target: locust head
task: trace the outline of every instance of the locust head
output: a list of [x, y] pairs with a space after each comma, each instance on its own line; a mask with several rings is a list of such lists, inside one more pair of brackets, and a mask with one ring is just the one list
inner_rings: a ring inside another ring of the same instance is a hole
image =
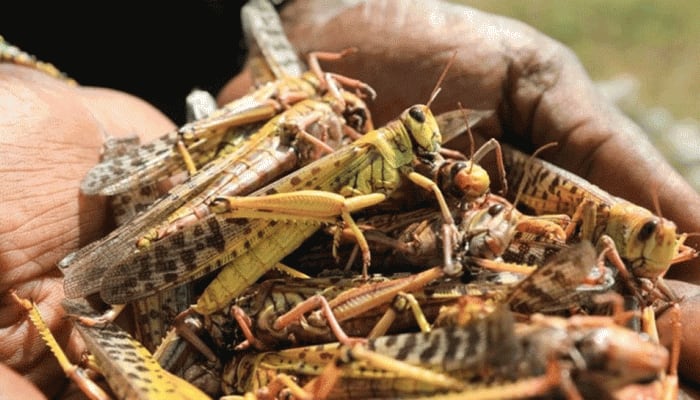
[[414, 105], [403, 112], [400, 117], [400, 122], [409, 134], [414, 150], [418, 156], [432, 154], [436, 153], [440, 148], [442, 140], [438, 124], [431, 111], [426, 105]]
[[440, 166], [438, 178], [439, 180], [438, 184], [444, 193], [449, 193], [454, 196], [467, 202], [471, 202], [487, 193], [490, 186], [490, 178], [486, 170], [479, 165], [470, 161], [465, 161], [447, 160]]
[[630, 263], [632, 272], [635, 276], [653, 279], [662, 276], [671, 264], [678, 261], [676, 257], [683, 240], [678, 240], [677, 229], [673, 222], [654, 215], [648, 210], [630, 203], [621, 203], [613, 206], [610, 211], [610, 218], [605, 232], [613, 239], [622, 258]]

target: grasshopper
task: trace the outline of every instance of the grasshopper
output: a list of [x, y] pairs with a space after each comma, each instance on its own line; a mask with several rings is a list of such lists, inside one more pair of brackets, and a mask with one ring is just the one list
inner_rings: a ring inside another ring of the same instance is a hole
[[[149, 250], [132, 255], [118, 265], [108, 270], [102, 278], [101, 297], [110, 304], [120, 304], [189, 280], [226, 265], [200, 298], [194, 309], [199, 313], [208, 314], [223, 307], [279, 260], [297, 247], [322, 226], [320, 222], [271, 221], [267, 219], [234, 220], [230, 212], [210, 216], [197, 224], [157, 242]], [[275, 199], [274, 194], [303, 197], [302, 207], [310, 205], [309, 212], [319, 211], [319, 206], [311, 201], [331, 199], [331, 209], [315, 213], [319, 220], [334, 222], [336, 214], [342, 214], [343, 221], [351, 226], [355, 225], [349, 213], [358, 204], [362, 207], [382, 200], [406, 178], [423, 184], [427, 179], [414, 172], [412, 162], [430, 162], [436, 157], [440, 144], [440, 134], [432, 114], [426, 105], [417, 105], [409, 108], [396, 120], [384, 127], [370, 132], [354, 142], [254, 193], [249, 198], [261, 205], [265, 199]], [[225, 209], [247, 198], [228, 198], [222, 201]], [[362, 194], [366, 196], [344, 198], [344, 196]], [[297, 191], [305, 188], [317, 191]], [[363, 235], [357, 230], [357, 238]], [[302, 212], [299, 219], [307, 215]], [[435, 189], [436, 196], [442, 196]]]
[[[408, 333], [371, 339], [366, 345], [345, 346], [338, 344], [312, 346], [258, 354], [243, 355], [235, 359], [225, 370], [226, 390], [239, 393], [250, 392], [262, 394], [267, 385], [281, 374], [295, 376], [298, 384], [311, 391], [314, 398], [331, 398], [431, 396], [447, 392], [458, 392], [479, 398], [483, 386], [473, 386], [470, 382], [488, 382], [489, 386], [517, 379], [529, 379], [546, 374], [553, 364], [562, 372], [557, 380], [558, 390], [572, 397], [582, 394], [592, 396], [590, 382], [596, 382], [595, 390], [608, 394], [628, 384], [655, 378], [668, 364], [668, 353], [665, 348], [630, 330], [616, 325], [613, 318], [577, 316], [566, 319], [558, 317], [532, 316], [530, 324], [523, 326], [514, 324], [512, 314], [502, 306], [485, 317], [474, 319], [462, 326], [448, 326], [435, 329], [428, 333]], [[554, 394], [557, 390], [556, 385], [545, 385], [539, 395]]]
[[34, 56], [27, 53], [5, 41], [3, 37], [0, 34], [0, 63], [11, 63], [35, 69], [48, 75], [61, 80], [72, 86], [77, 85], [77, 82], [55, 67], [53, 64], [41, 61]]
[[538, 213], [564, 213], [572, 217], [572, 223], [566, 233], [570, 236], [581, 222], [580, 237], [615, 250], [610, 255], [611, 260], [623, 275], [627, 275], [627, 268], [623, 262], [627, 264], [633, 276], [659, 282], [671, 264], [688, 260], [698, 256], [695, 250], [683, 244], [686, 235], [677, 233], [676, 226], [672, 221], [656, 216], [648, 210], [617, 197], [613, 196], [581, 178], [539, 159], [528, 160], [528, 156], [514, 149], [504, 146], [504, 161], [507, 167], [509, 181], [516, 186], [523, 186], [524, 190], [520, 198], [522, 204]]
[[[493, 194], [488, 194], [482, 198], [469, 204], [466, 208], [452, 207], [452, 214], [458, 229], [452, 250], [454, 261], [467, 268], [478, 260], [486, 259], [493, 260], [501, 258], [505, 261], [533, 265], [543, 265], [546, 259], [566, 246], [564, 228], [570, 223], [567, 215], [546, 215], [534, 217], [523, 215], [506, 199]], [[357, 220], [369, 242], [374, 243], [373, 254], [379, 255], [383, 267], [389, 269], [409, 265], [420, 267], [439, 264], [443, 245], [440, 214], [431, 208], [426, 207], [396, 214], [379, 214]], [[312, 249], [305, 248], [300, 258], [292, 258], [293, 262], [304, 266], [327, 262], [321, 256], [327, 252], [317, 246]], [[352, 233], [345, 230], [340, 234], [341, 238], [353, 239]]]
[[[207, 165], [182, 186], [174, 187], [167, 196], [126, 225], [114, 231], [106, 238], [80, 250], [64, 271], [67, 296], [85, 295], [98, 290], [99, 277], [112, 265], [136, 249], [148, 247], [152, 242], [199, 220], [208, 214], [208, 204], [215, 194], [245, 194], [275, 177], [306, 164], [319, 157], [327, 146], [338, 147], [349, 140], [344, 129], [367, 131], [371, 125], [364, 103], [354, 95], [345, 92], [344, 97], [355, 102], [346, 102], [347, 108], [344, 114], [358, 125], [347, 127], [339, 109], [332, 103], [333, 99], [328, 95], [325, 102], [309, 99], [296, 104], [270, 121], [240, 145], [238, 150], [219, 159], [216, 164]], [[160, 328], [152, 327], [153, 335], [145, 344], [152, 349], [162, 335], [169, 319], [161, 322]], [[314, 133], [313, 138], [326, 139], [320, 152], [316, 143], [305, 139], [312, 134], [304, 133], [304, 128]], [[156, 310], [139, 314], [150, 315], [154, 312], [163, 313], [155, 303]], [[144, 321], [140, 321], [136, 326], [145, 327]]]
[[341, 95], [327, 84], [330, 79], [354, 88], [374, 98], [375, 94], [372, 88], [361, 82], [336, 74], [323, 74], [319, 64], [319, 59], [335, 60], [355, 50], [349, 49], [339, 53], [315, 52], [308, 55], [310, 71], [301, 72], [303, 66], [284, 34], [278, 15], [267, 1], [252, 1], [243, 8], [242, 13], [248, 44], [256, 43], [266, 57], [267, 64], [272, 68], [276, 79], [259, 87], [247, 96], [233, 101], [202, 119], [188, 123], [176, 130], [168, 133], [155, 141], [145, 145], [125, 156], [100, 163], [91, 170], [81, 184], [81, 190], [87, 194], [113, 195], [143, 185], [182, 170], [182, 160], [191, 174], [196, 168], [194, 164], [201, 165], [211, 160], [216, 152], [217, 145], [231, 128], [268, 119], [301, 100], [321, 97], [329, 91], [334, 93], [339, 102], [343, 100]]
[[[431, 282], [441, 278], [444, 274], [439, 266], [414, 275], [387, 278], [379, 276], [371, 276], [368, 280], [361, 277], [350, 278], [330, 277], [295, 280], [268, 280], [250, 288], [223, 314], [219, 313], [209, 316], [205, 321], [205, 329], [211, 332], [215, 330], [220, 339], [216, 340], [220, 347], [230, 347], [234, 336], [232, 332], [226, 333], [225, 322], [233, 317], [239, 323], [246, 340], [235, 348], [241, 349], [251, 345], [260, 350], [267, 350], [281, 346], [320, 343], [338, 340], [347, 344], [355, 342], [348, 335], [356, 337], [368, 336], [390, 306], [408, 308], [412, 305], [394, 301], [399, 296], [405, 296], [409, 293], [418, 292]], [[435, 314], [439, 305], [450, 301], [449, 296], [435, 297], [416, 294], [424, 303], [413, 308], [415, 317], [422, 329], [429, 329], [423, 306], [429, 305], [431, 311], [428, 315]], [[392, 321], [376, 328], [384, 332], [390, 327], [395, 330], [414, 326], [415, 322], [405, 319], [394, 325]], [[302, 323], [296, 323], [303, 314], [320, 306], [322, 310], [303, 318]], [[457, 297], [456, 290], [452, 297]]]
[[[198, 400], [209, 399], [207, 395], [185, 381], [167, 372], [151, 357], [150, 353], [128, 334], [114, 325], [110, 324], [100, 328], [91, 328], [77, 323], [76, 327], [97, 362], [97, 366], [105, 377], [114, 394], [119, 399], [147, 400], [166, 399]], [[28, 313], [29, 317], [69, 378], [91, 399], [111, 399], [109, 395], [89, 377], [87, 371], [72, 364], [60, 347], [44, 322], [37, 308], [31, 301], [20, 298], [13, 292], [13, 297]], [[95, 314], [94, 310], [84, 301], [65, 301], [64, 306], [68, 312], [83, 315]]]
[[[316, 72], [306, 72], [300, 77], [288, 77], [268, 83], [247, 96], [233, 101], [205, 118], [187, 124], [174, 131], [170, 132], [153, 142], [143, 145], [123, 156], [107, 160], [97, 165], [90, 170], [81, 184], [82, 193], [89, 194], [113, 195], [154, 182], [165, 176], [172, 175], [182, 170], [182, 158], [191, 172], [196, 169], [195, 165], [202, 165], [211, 160], [224, 136], [234, 128], [248, 124], [267, 120], [297, 102], [309, 98], [323, 96], [327, 86], [327, 79], [320, 70]], [[334, 57], [328, 53], [317, 53], [310, 54], [310, 59], [314, 60], [318, 57]], [[349, 81], [332, 74], [333, 80]], [[364, 85], [362, 89], [373, 94], [368, 86]], [[188, 157], [196, 157], [192, 162], [188, 161]], [[235, 130], [229, 136], [238, 136]], [[357, 87], [364, 84], [353, 82]], [[338, 97], [338, 101], [343, 101], [342, 97]]]
[[[196, 215], [205, 216], [208, 212], [207, 205], [214, 194], [246, 194], [268, 180], [308, 163], [322, 154], [313, 146], [308, 146], [305, 140], [309, 135], [300, 133], [308, 124], [319, 138], [325, 138], [330, 146], [339, 146], [345, 142], [344, 119], [335, 112], [331, 104], [312, 100], [307, 100], [297, 104], [269, 122], [239, 146], [238, 150], [223, 157], [216, 163], [207, 165], [184, 184], [174, 187], [166, 196], [126, 225], [112, 232], [104, 239], [89, 245], [66, 257], [59, 263], [66, 277], [64, 284], [66, 295], [70, 297], [83, 296], [99, 290], [99, 279], [107, 269], [137, 249], [137, 243], [142, 249], [148, 247], [152, 241], [165, 237], [168, 229], [178, 230], [197, 221]], [[357, 99], [348, 110], [348, 118], [361, 124], [356, 126], [362, 133], [371, 127], [364, 103], [349, 93], [345, 97]]]

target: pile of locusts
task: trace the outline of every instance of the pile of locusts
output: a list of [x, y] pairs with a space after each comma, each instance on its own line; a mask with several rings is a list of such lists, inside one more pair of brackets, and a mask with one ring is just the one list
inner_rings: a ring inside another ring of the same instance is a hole
[[[657, 343], [654, 313], [677, 304], [662, 278], [669, 265], [695, 256], [674, 224], [552, 165], [491, 140], [468, 156], [441, 148], [442, 142], [466, 132], [489, 112], [459, 110], [434, 117], [428, 105], [412, 105], [387, 125], [374, 129], [366, 102], [376, 95], [365, 83], [321, 70], [319, 61], [351, 57], [352, 50], [336, 53], [311, 53], [307, 70], [284, 35], [277, 13], [266, 1], [256, 0], [243, 7], [243, 22], [251, 47], [251, 66], [259, 83], [247, 96], [216, 109], [201, 92], [190, 98], [192, 121], [156, 141], [140, 146], [134, 140], [106, 142], [103, 161], [89, 172], [80, 189], [87, 195], [111, 196], [119, 227], [111, 234], [65, 257], [58, 265], [65, 276], [66, 308], [114, 394], [120, 398], [205, 398], [229, 395], [250, 398], [527, 398], [531, 397], [610, 398], [639, 390], [673, 397], [678, 339], [672, 352]], [[0, 41], [3, 60], [26, 64], [60, 77], [58, 72]], [[134, 338], [110, 321], [127, 305], [135, 316]], [[489, 174], [479, 164], [487, 153], [494, 153], [498, 166], [494, 195]], [[107, 396], [73, 368], [71, 376], [90, 397]], [[47, 340], [50, 335], [30, 302], [20, 299]], [[109, 305], [107, 312], [92, 307], [96, 298]], [[165, 194], [160, 189], [165, 179], [175, 185]]]

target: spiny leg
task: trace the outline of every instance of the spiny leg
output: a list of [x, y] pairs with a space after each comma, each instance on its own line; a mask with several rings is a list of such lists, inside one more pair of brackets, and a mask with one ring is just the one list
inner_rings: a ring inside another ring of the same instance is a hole
[[302, 190], [293, 192], [281, 193], [265, 196], [235, 197], [217, 197], [212, 203], [212, 210], [234, 218], [257, 218], [285, 220], [306, 220], [327, 223], [335, 223], [338, 216], [342, 218], [343, 222], [351, 229], [363, 253], [363, 270], [365, 274], [370, 262], [370, 255], [369, 246], [360, 229], [351, 217], [350, 213], [362, 209], [378, 204], [386, 198], [385, 194], [373, 193], [351, 197], [345, 197], [336, 193], [311, 190]]
[[36, 304], [29, 300], [21, 298], [13, 291], [10, 292], [12, 298], [27, 311], [29, 318], [36, 328], [42, 338], [53, 354], [66, 375], [70, 379], [80, 388], [83, 393], [91, 399], [99, 400], [104, 399], [111, 399], [111, 397], [89, 377], [85, 370], [70, 362], [41, 316]]

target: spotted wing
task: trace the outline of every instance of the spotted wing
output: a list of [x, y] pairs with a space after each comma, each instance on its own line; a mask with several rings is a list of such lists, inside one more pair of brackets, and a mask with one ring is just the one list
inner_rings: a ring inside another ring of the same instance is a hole
[[289, 41], [283, 29], [278, 13], [268, 0], [250, 0], [241, 10], [243, 30], [249, 50], [249, 57], [255, 57], [260, 54], [264, 60], [255, 64], [262, 68], [267, 67], [271, 73], [271, 78], [276, 79], [288, 76], [300, 76], [307, 68], [298, 56], [296, 51]]
[[513, 311], [529, 314], [539, 312], [553, 312], [567, 309], [580, 303], [581, 297], [589, 295], [575, 290], [582, 283], [596, 264], [596, 256], [595, 251], [591, 243], [586, 240], [562, 250], [551, 258], [546, 264], [536, 269], [533, 273], [523, 280], [512, 290], [507, 301]]
[[[212, 215], [203, 220], [161, 240], [156, 242], [147, 250], [132, 254], [104, 273], [101, 294], [106, 303], [120, 304], [199, 277], [235, 261], [240, 263], [249, 262], [245, 268], [269, 268], [297, 247], [321, 226], [316, 223], [301, 223], [286, 221], [228, 219], [220, 215]], [[350, 145], [308, 165], [251, 194], [253, 196], [304, 189], [335, 190], [354, 178], [353, 171], [358, 171], [374, 160], [370, 157], [362, 157], [365, 149]]]

